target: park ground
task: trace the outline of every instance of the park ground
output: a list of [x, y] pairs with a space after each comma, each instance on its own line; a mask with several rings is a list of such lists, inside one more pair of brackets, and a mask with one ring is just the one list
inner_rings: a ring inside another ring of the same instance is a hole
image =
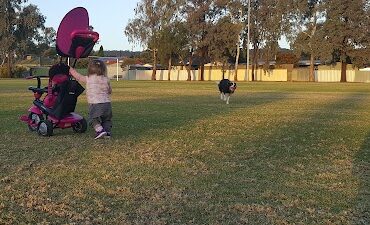
[[[19, 116], [25, 113], [32, 102], [32, 93], [26, 88], [36, 82], [29, 80], [0, 80], [0, 224], [227, 224], [370, 224], [370, 84], [310, 83], [261, 83], [239, 82], [236, 93], [227, 105], [219, 99], [215, 82], [188, 82], [112, 81], [113, 91], [112, 101], [114, 117], [113, 139], [109, 140], [93, 140], [93, 133], [90, 128], [86, 134], [75, 134], [71, 129], [54, 131], [54, 136], [45, 138], [29, 132], [25, 124], [19, 121]], [[87, 117], [86, 95], [81, 95], [76, 111]]]

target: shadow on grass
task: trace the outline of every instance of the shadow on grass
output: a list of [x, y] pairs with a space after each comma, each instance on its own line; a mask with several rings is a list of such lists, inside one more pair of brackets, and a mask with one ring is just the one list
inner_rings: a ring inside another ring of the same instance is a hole
[[114, 124], [113, 130], [115, 137], [124, 139], [140, 139], [144, 136], [160, 137], [163, 131], [180, 129], [183, 126], [194, 123], [199, 120], [212, 118], [217, 116], [228, 115], [233, 111], [242, 108], [247, 109], [280, 101], [287, 98], [288, 94], [274, 93], [273, 97], [270, 93], [256, 93], [258, 94], [243, 95], [236, 97], [231, 100], [229, 106], [219, 99], [217, 95], [213, 96], [189, 96], [170, 98], [161, 98], [152, 100], [133, 102], [113, 102], [113, 108], [114, 116], [113, 120]]
[[358, 153], [356, 154], [354, 164], [354, 175], [359, 179], [359, 185], [356, 206], [353, 220], [353, 224], [370, 224], [370, 132], [366, 138]]
[[[100, 164], [100, 161], [88, 162], [83, 160], [97, 160], [94, 156], [90, 157], [93, 151], [100, 151], [101, 145], [111, 145], [106, 143], [95, 141], [86, 135], [74, 135], [68, 134], [64, 135], [64, 131], [57, 131], [55, 136], [48, 138], [38, 137], [35, 133], [19, 132], [21, 125], [24, 130], [28, 129], [24, 124], [20, 123], [7, 134], [7, 138], [1, 143], [7, 151], [0, 151], [0, 190], [10, 189], [5, 196], [0, 196], [4, 203], [3, 218], [11, 215], [16, 223], [21, 221], [25, 223], [32, 223], [41, 218], [58, 223], [64, 223], [68, 221], [78, 221], [77, 219], [73, 220], [67, 216], [56, 215], [39, 210], [35, 204], [28, 207], [19, 204], [27, 202], [29, 196], [37, 197], [41, 202], [47, 199], [42, 191], [38, 193], [39, 185], [49, 185], [50, 192], [48, 196], [56, 202], [61, 201], [64, 205], [64, 198], [77, 185], [81, 182], [92, 179], [88, 183], [97, 181], [94, 176], [102, 171], [95, 169], [94, 163]], [[228, 115], [235, 110], [246, 109], [267, 105], [288, 98], [287, 94], [273, 94], [258, 93], [247, 96], [241, 95], [233, 100], [230, 106], [219, 100], [217, 95], [213, 96], [189, 96], [162, 98], [155, 100], [128, 102], [113, 102], [114, 122], [114, 138], [112, 143], [116, 146], [127, 141], [140, 142], [151, 142], [155, 139], [160, 140], [166, 132], [175, 131], [186, 125], [197, 123], [199, 120]], [[100, 196], [101, 192], [97, 189], [89, 190], [89, 198], [116, 203], [120, 201], [113, 195]], [[99, 213], [91, 205], [88, 198], [80, 201], [74, 199], [68, 204], [80, 206], [89, 211]], [[113, 218], [121, 213], [122, 209], [117, 209], [110, 212], [106, 219]], [[140, 182], [136, 181], [131, 187], [125, 182], [117, 184], [124, 187], [133, 188]], [[79, 207], [68, 209], [76, 214], [80, 213]], [[124, 205], [128, 205], [127, 200], [121, 199]], [[157, 183], [152, 183], [151, 187], [156, 188]], [[146, 220], [153, 219], [143, 214]], [[123, 154], [127, 153], [128, 149], [123, 149]], [[145, 170], [143, 165], [137, 170]], [[11, 200], [14, 196], [18, 196], [15, 201]], [[139, 180], [146, 180], [145, 176]], [[127, 211], [127, 215], [134, 215]], [[52, 176], [56, 174], [62, 177]]]
[[[354, 144], [351, 139], [352, 127], [345, 122], [351, 120], [351, 112], [355, 112], [364, 99], [362, 95], [350, 94], [340, 99], [321, 106], [315, 113], [296, 115], [297, 120], [272, 127], [265, 136], [261, 135], [258, 139], [245, 143], [237, 140], [232, 140], [234, 152], [228, 156], [228, 166], [221, 162], [222, 167], [217, 168], [219, 172], [216, 177], [212, 175], [203, 180], [205, 190], [211, 188], [213, 204], [222, 203], [224, 207], [215, 215], [208, 215], [214, 218], [219, 218], [218, 222], [225, 220], [234, 223], [241, 223], [245, 221], [262, 224], [291, 223], [319, 224], [324, 221], [336, 224], [349, 223], [351, 219], [346, 212], [352, 211], [354, 199], [350, 199], [355, 185], [352, 176], [348, 175], [353, 155], [352, 148]], [[362, 176], [363, 188], [368, 188], [368, 174]], [[363, 149], [362, 157], [368, 159], [369, 143]], [[225, 196], [229, 196], [225, 206]], [[339, 164], [348, 163], [348, 167]], [[246, 148], [253, 151], [246, 153]], [[362, 204], [370, 199], [363, 199]], [[227, 212], [225, 217], [225, 207]]]
[[[267, 94], [255, 94], [247, 99], [239, 99], [231, 104], [233, 105], [227, 105], [219, 100], [217, 96], [188, 96], [161, 98], [141, 101], [123, 102], [113, 102], [113, 130], [114, 140], [121, 142], [125, 142], [128, 140], [135, 142], [145, 138], [149, 141], [153, 139], [160, 139], [166, 131], [179, 129], [182, 126], [192, 123], [196, 123], [197, 120], [222, 115], [227, 115], [235, 109], [241, 108], [251, 108], [277, 101], [286, 98], [287, 94], [275, 94], [273, 98]], [[91, 149], [99, 143], [99, 140], [94, 141], [91, 135], [92, 131], [89, 127], [87, 134], [75, 134], [72, 129], [61, 130], [56, 128], [52, 137], [43, 137], [39, 136], [34, 132], [29, 132], [25, 123], [17, 121], [15, 126], [14, 126], [18, 111], [14, 111], [13, 113], [1, 116], [6, 126], [9, 126], [1, 143], [2, 150], [0, 153], [0, 171], [3, 176], [13, 172], [21, 167], [27, 169], [36, 164], [41, 164], [45, 161], [50, 161], [64, 158], [72, 151], [81, 151], [81, 154], [88, 154]]]

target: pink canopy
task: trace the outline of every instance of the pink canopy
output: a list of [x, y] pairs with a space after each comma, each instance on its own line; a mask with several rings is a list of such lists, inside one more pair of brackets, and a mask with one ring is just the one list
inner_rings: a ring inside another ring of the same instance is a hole
[[88, 13], [86, 9], [82, 7], [77, 7], [68, 12], [64, 17], [59, 26], [57, 33], [56, 43], [57, 49], [58, 54], [63, 57], [83, 58], [88, 56], [97, 40], [99, 39], [99, 34], [90, 30], [89, 23], [89, 18]]

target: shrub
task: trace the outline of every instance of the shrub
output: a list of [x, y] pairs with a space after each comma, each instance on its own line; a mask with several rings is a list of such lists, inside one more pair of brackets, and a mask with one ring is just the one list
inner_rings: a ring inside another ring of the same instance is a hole
[[0, 69], [0, 78], [9, 78], [8, 74], [8, 70], [6, 66], [1, 66]]
[[27, 67], [22, 66], [18, 65], [19, 66], [16, 66], [12, 69], [11, 76], [9, 77], [8, 73], [8, 69], [7, 66], [1, 66], [0, 69], [0, 78], [17, 78], [21, 78], [27, 76], [29, 73], [29, 71]]
[[16, 78], [21, 78], [25, 77], [29, 74], [29, 70], [25, 67], [20, 65], [16, 66], [15, 67], [13, 70], [13, 77]]
[[[78, 69], [82, 69], [87, 68], [89, 63], [89, 59], [85, 58], [86, 59], [79, 59], [76, 64], [75, 68]], [[72, 65], [73, 61], [72, 63], [71, 61], [71, 67]]]

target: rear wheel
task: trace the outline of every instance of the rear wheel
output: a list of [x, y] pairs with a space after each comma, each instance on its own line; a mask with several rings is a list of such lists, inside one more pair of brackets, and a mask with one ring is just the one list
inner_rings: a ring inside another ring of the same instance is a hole
[[45, 120], [41, 122], [40, 122], [37, 130], [39, 135], [44, 136], [52, 136], [53, 134], [53, 126], [52, 122], [48, 121], [50, 120]]
[[31, 132], [32, 130], [32, 132], [37, 130], [38, 128], [39, 123], [43, 120], [43, 116], [35, 113], [31, 112], [28, 117], [31, 122], [31, 124], [28, 124], [28, 127]]
[[83, 119], [77, 122], [72, 125], [73, 130], [77, 133], [84, 133], [87, 129], [87, 123], [85, 119], [83, 117]]

